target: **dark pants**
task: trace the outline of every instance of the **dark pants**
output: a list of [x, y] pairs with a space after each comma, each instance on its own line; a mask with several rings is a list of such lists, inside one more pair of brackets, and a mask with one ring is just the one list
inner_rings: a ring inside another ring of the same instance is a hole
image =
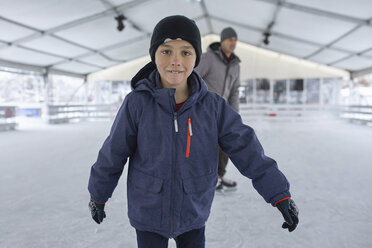
[[[205, 248], [205, 227], [189, 231], [178, 236], [175, 239], [178, 248]], [[137, 238], [138, 248], [168, 248], [168, 238], [162, 236], [156, 233], [136, 230]]]
[[224, 176], [226, 172], [226, 168], [229, 158], [221, 149], [219, 146], [218, 163], [218, 175], [219, 177], [223, 177]]

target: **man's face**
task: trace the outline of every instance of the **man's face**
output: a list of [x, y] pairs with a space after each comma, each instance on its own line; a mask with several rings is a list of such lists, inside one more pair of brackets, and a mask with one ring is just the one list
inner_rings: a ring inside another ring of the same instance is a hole
[[231, 38], [226, 39], [222, 42], [221, 43], [221, 48], [225, 54], [232, 54], [234, 51], [236, 47], [237, 38], [233, 37]]
[[159, 72], [161, 79], [162, 84], [164, 88], [176, 88], [185, 84], [187, 84], [187, 79], [192, 72], [196, 61], [196, 54], [195, 50], [192, 45], [188, 42], [183, 40], [175, 40], [164, 43], [157, 48], [155, 55], [155, 63]]

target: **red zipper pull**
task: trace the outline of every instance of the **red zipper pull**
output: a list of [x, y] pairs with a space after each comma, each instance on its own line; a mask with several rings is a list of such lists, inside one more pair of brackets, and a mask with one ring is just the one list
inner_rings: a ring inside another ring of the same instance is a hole
[[188, 118], [188, 130], [187, 143], [186, 154], [186, 158], [188, 158], [190, 153], [190, 147], [192, 132], [191, 122], [191, 118]]

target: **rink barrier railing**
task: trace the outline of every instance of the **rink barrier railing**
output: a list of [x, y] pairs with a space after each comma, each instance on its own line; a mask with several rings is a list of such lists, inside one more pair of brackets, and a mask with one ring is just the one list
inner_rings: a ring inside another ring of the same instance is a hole
[[[295, 119], [303, 119], [308, 118], [319, 119], [323, 117], [327, 117], [332, 116], [336, 117], [339, 109], [335, 107], [315, 105], [284, 104], [251, 104], [248, 103], [244, 104], [240, 104], [239, 112], [246, 117], [251, 118], [278, 119], [288, 118]], [[110, 119], [114, 118], [117, 112], [118, 106], [114, 104], [106, 104], [102, 105], [48, 105], [48, 119], [50, 124], [67, 123], [72, 121], [102, 119]]]
[[239, 113], [243, 116], [248, 119], [279, 120], [318, 120], [330, 118], [338, 118], [340, 109], [339, 106], [332, 105], [328, 105], [292, 104], [254, 104], [246, 103], [244, 104], [240, 104]]
[[90, 120], [107, 119], [111, 119], [115, 117], [117, 110], [117, 106], [114, 104], [108, 104], [92, 105], [88, 104], [86, 105], [48, 105], [48, 120], [50, 124], [68, 123], [74, 121]]
[[364, 105], [348, 105], [346, 106], [342, 106], [342, 111], [340, 115], [343, 118], [347, 119], [351, 122], [355, 122], [363, 124], [367, 124], [372, 122], [372, 106]]
[[0, 131], [13, 130], [15, 129], [18, 124], [17, 124], [15, 119], [16, 115], [16, 106], [0, 106]]

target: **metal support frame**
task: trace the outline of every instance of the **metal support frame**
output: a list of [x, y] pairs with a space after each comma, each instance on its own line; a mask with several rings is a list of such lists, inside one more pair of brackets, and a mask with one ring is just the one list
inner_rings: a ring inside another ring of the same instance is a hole
[[324, 78], [320, 78], [319, 83], [319, 103], [322, 107], [324, 104], [324, 85], [323, 87], [324, 82]]
[[351, 79], [355, 79], [353, 78], [364, 76], [364, 75], [372, 73], [372, 67], [370, 67], [359, 71], [353, 72], [351, 74]]
[[309, 55], [305, 57], [304, 58], [304, 59], [308, 59], [316, 55], [324, 50], [324, 49], [329, 48], [337, 42], [349, 35], [351, 34], [361, 27], [361, 25], [359, 24], [344, 34], [337, 38], [331, 42], [323, 46], [316, 51]]
[[207, 19], [207, 23], [209, 31], [210, 32], [212, 33], [214, 30], [213, 31], [213, 26], [211, 22], [210, 15], [204, 0], [201, 0], [200, 3], [200, 5], [204, 14], [203, 17], [205, 17]]
[[[302, 57], [302, 59], [308, 59], [314, 56], [322, 51], [327, 48], [336, 51], [341, 52], [349, 54], [348, 55], [336, 61], [326, 64], [331, 66], [337, 63], [345, 60], [350, 58], [354, 56], [360, 56], [368, 59], [372, 59], [372, 57], [367, 56], [363, 54], [372, 50], [372, 47], [369, 48], [361, 52], [356, 53], [348, 50], [332, 47], [332, 45], [351, 34], [361, 27], [368, 25], [370, 26], [372, 22], [372, 18], [367, 20], [360, 19], [342, 15], [330, 12], [294, 4], [281, 1], [273, 0], [260, 0], [258, 1], [267, 2], [273, 4], [283, 7], [317, 15], [320, 15], [354, 23], [358, 25], [340, 36], [331, 42], [327, 44], [323, 44], [310, 41], [287, 35], [272, 31], [271, 34], [276, 36], [280, 38], [286, 39], [292, 41], [303, 43], [319, 47], [319, 49], [313, 53], [306, 56]], [[239, 23], [219, 17], [215, 16], [210, 16], [210, 18], [225, 22], [247, 29], [262, 33], [266, 31], [262, 29], [257, 27], [256, 27]], [[257, 45], [260, 46], [260, 44]]]
[[253, 79], [252, 82], [253, 80], [252, 84], [253, 90], [253, 98], [252, 100], [253, 104], [256, 104], [257, 98], [257, 79]]
[[49, 110], [48, 106], [52, 104], [50, 103], [53, 103], [53, 97], [51, 89], [52, 89], [52, 83], [49, 79], [49, 73], [47, 70], [47, 72], [43, 74], [44, 86], [45, 90], [44, 91], [44, 102], [42, 106], [42, 118], [46, 121], [47, 121], [49, 114]]
[[291, 100], [290, 95], [290, 79], [286, 79], [286, 104], [290, 104], [290, 98]]
[[[264, 36], [267, 35], [267, 41], [269, 38], [269, 36], [271, 36], [272, 29], [275, 24], [278, 14], [281, 8], [281, 6], [278, 2], [273, 14], [273, 16], [271, 21], [267, 26], [266, 30], [263, 33]], [[260, 43], [260, 47], [261, 46], [263, 42], [264, 43], [263, 39]], [[269, 44], [264, 44], [266, 45], [270, 44], [268, 43]]]
[[1, 17], [0, 18], [5, 21], [12, 23], [37, 32], [39, 35], [35, 38], [35, 33], [12, 42], [13, 45], [15, 45], [28, 41], [32, 40], [41, 36], [49, 35], [83, 24], [103, 17], [112, 15], [119, 11], [126, 9], [132, 8], [150, 0], [134, 0], [129, 2], [125, 3], [99, 13], [98, 13], [72, 21], [50, 29], [43, 31], [24, 24], [18, 23], [14, 21]]
[[[23, 46], [20, 44], [48, 35], [54, 38], [89, 51], [88, 53], [84, 54], [84, 57], [95, 54], [99, 54], [109, 60], [114, 62], [121, 63], [126, 61], [124, 61], [113, 59], [103, 53], [102, 50], [95, 50], [74, 42], [55, 35], [55, 33], [64, 30], [107, 16], [113, 15], [119, 11], [137, 6], [151, 0], [135, 0], [119, 5], [116, 7], [113, 6], [109, 9], [105, 11], [75, 20], [47, 30], [40, 30], [30, 26], [5, 18], [0, 16], [0, 20], [2, 20], [31, 30], [37, 32], [12, 42], [2, 42], [0, 49], [10, 46], [17, 46], [23, 49], [63, 59], [61, 62], [44, 67], [28, 65], [24, 65], [20, 63], [11, 62], [3, 60], [0, 60], [0, 64], [6, 65], [10, 65], [10, 67], [30, 68], [27, 70], [34, 70], [42, 72], [53, 66], [71, 61], [76, 61], [76, 62], [95, 67], [99, 69], [106, 69], [104, 67], [78, 60], [83, 56], [79, 55], [79, 56], [70, 58], [55, 54], [46, 52]], [[66, 72], [54, 69], [50, 69], [51, 72], [56, 72], [59, 74], [68, 74], [73, 76], [84, 77], [84, 75]], [[129, 21], [134, 28], [142, 32], [148, 37], [149, 33], [140, 28], [140, 27], [131, 21]], [[123, 46], [129, 44], [125, 42]]]
[[308, 80], [309, 79], [305, 78], [303, 80], [303, 88], [302, 99], [302, 103], [303, 105], [307, 104], [307, 88]]
[[[304, 59], [308, 59], [314, 56], [322, 51], [327, 48], [329, 49], [336, 50], [332, 46], [337, 42], [348, 36], [360, 28], [366, 26], [372, 26], [372, 18], [368, 19], [362, 19], [340, 14], [310, 7], [305, 6], [287, 2], [282, 0], [258, 0], [260, 1], [278, 5], [290, 9], [320, 16], [324, 16], [327, 17], [357, 24], [355, 27], [340, 36], [331, 42], [327, 44], [323, 45], [316, 51], [302, 58]], [[350, 51], [343, 51], [350, 54], [342, 58], [327, 64], [331, 66], [332, 65], [350, 58], [354, 56], [360, 56], [368, 51], [372, 50], [372, 46], [364, 51], [355, 53]], [[371, 59], [371, 58], [367, 56], [363, 56], [363, 57]]]
[[274, 80], [272, 79], [269, 80], [270, 86], [269, 91], [269, 95], [270, 101], [269, 99], [270, 104], [271, 104], [275, 103], [273, 102], [274, 94]]
[[33, 71], [41, 73], [44, 73], [46, 69], [45, 68], [41, 66], [37, 66], [20, 63], [9, 61], [4, 60], [0, 59], [0, 66], [8, 67], [13, 68], [17, 68], [23, 70], [29, 71]]
[[371, 25], [370, 21], [345, 15], [332, 12], [315, 8], [305, 6], [297, 4], [291, 3], [281, 0], [257, 0], [259, 1], [277, 5], [278, 4], [286, 8], [299, 11], [306, 13], [313, 14], [320, 16], [323, 16], [348, 22], [351, 22], [357, 24], [367, 25]]
[[[231, 25], [237, 26], [246, 29], [258, 32], [258, 33], [262, 33], [265, 31], [264, 29], [249, 25], [236, 22], [230, 20], [215, 16], [210, 16], [211, 19], [214, 19], [219, 21], [228, 23]], [[304, 43], [309, 45], [321, 47], [323, 44], [303, 39], [284, 34], [278, 32], [272, 31], [271, 34], [277, 36], [277, 37], [301, 43]], [[332, 50], [339, 51], [347, 53], [350, 53], [350, 51], [342, 49], [336, 48], [331, 48]], [[260, 44], [253, 44], [258, 46]]]
[[[113, 15], [127, 9], [135, 7], [151, 0], [133, 0], [129, 2], [121, 4], [116, 7], [108, 0], [101, 0], [108, 8], [107, 10], [69, 22], [47, 30], [40, 30], [30, 26], [2, 17], [0, 19], [1, 20], [35, 31], [35, 33], [19, 39], [13, 42], [0, 42], [0, 49], [10, 46], [18, 46], [25, 49], [43, 54], [46, 54], [63, 59], [61, 62], [47, 66], [50, 68], [56, 65], [70, 61], [74, 61], [91, 66], [97, 67], [99, 69], [104, 69], [104, 67], [84, 62], [78, 59], [95, 54], [99, 54], [109, 60], [115, 62], [120, 63], [124, 61], [114, 59], [104, 54], [104, 51], [118, 47], [127, 46], [129, 42], [118, 43], [102, 49], [96, 50], [90, 48], [58, 36], [55, 33], [107, 16]], [[372, 59], [372, 57], [363, 54], [371, 50], [372, 47], [358, 53], [334, 47], [332, 45], [351, 34], [361, 27], [366, 26], [372, 26], [372, 19], [365, 20], [314, 8], [309, 7], [280, 0], [258, 0], [267, 3], [277, 5], [273, 18], [274, 23], [278, 11], [282, 8], [286, 8], [295, 10], [320, 16], [324, 16], [353, 23], [357, 25], [352, 29], [331, 42], [327, 44], [322, 44], [310, 41], [276, 32], [271, 32], [271, 34], [284, 39], [320, 47], [317, 51], [302, 58], [308, 59], [326, 49], [347, 53], [348, 55], [327, 65], [332, 65], [355, 56], [362, 56], [363, 58]], [[85, 54], [70, 58], [22, 46], [22, 43], [39, 38], [48, 35], [52, 37], [87, 50]], [[200, 0], [200, 6], [204, 14], [196, 19], [206, 18], [208, 27], [212, 33], [213, 28], [211, 20], [217, 20], [261, 33], [266, 32], [261, 28], [255, 27], [210, 15], [208, 9], [204, 0]], [[150, 33], [144, 30], [130, 20], [126, 20], [136, 29], [144, 33], [145, 36], [150, 36]], [[27, 66], [25, 67], [35, 68], [39, 71], [46, 68], [35, 66]], [[0, 60], [0, 64], [9, 63], [16, 65], [21, 64]], [[356, 74], [359, 72], [352, 72]]]

